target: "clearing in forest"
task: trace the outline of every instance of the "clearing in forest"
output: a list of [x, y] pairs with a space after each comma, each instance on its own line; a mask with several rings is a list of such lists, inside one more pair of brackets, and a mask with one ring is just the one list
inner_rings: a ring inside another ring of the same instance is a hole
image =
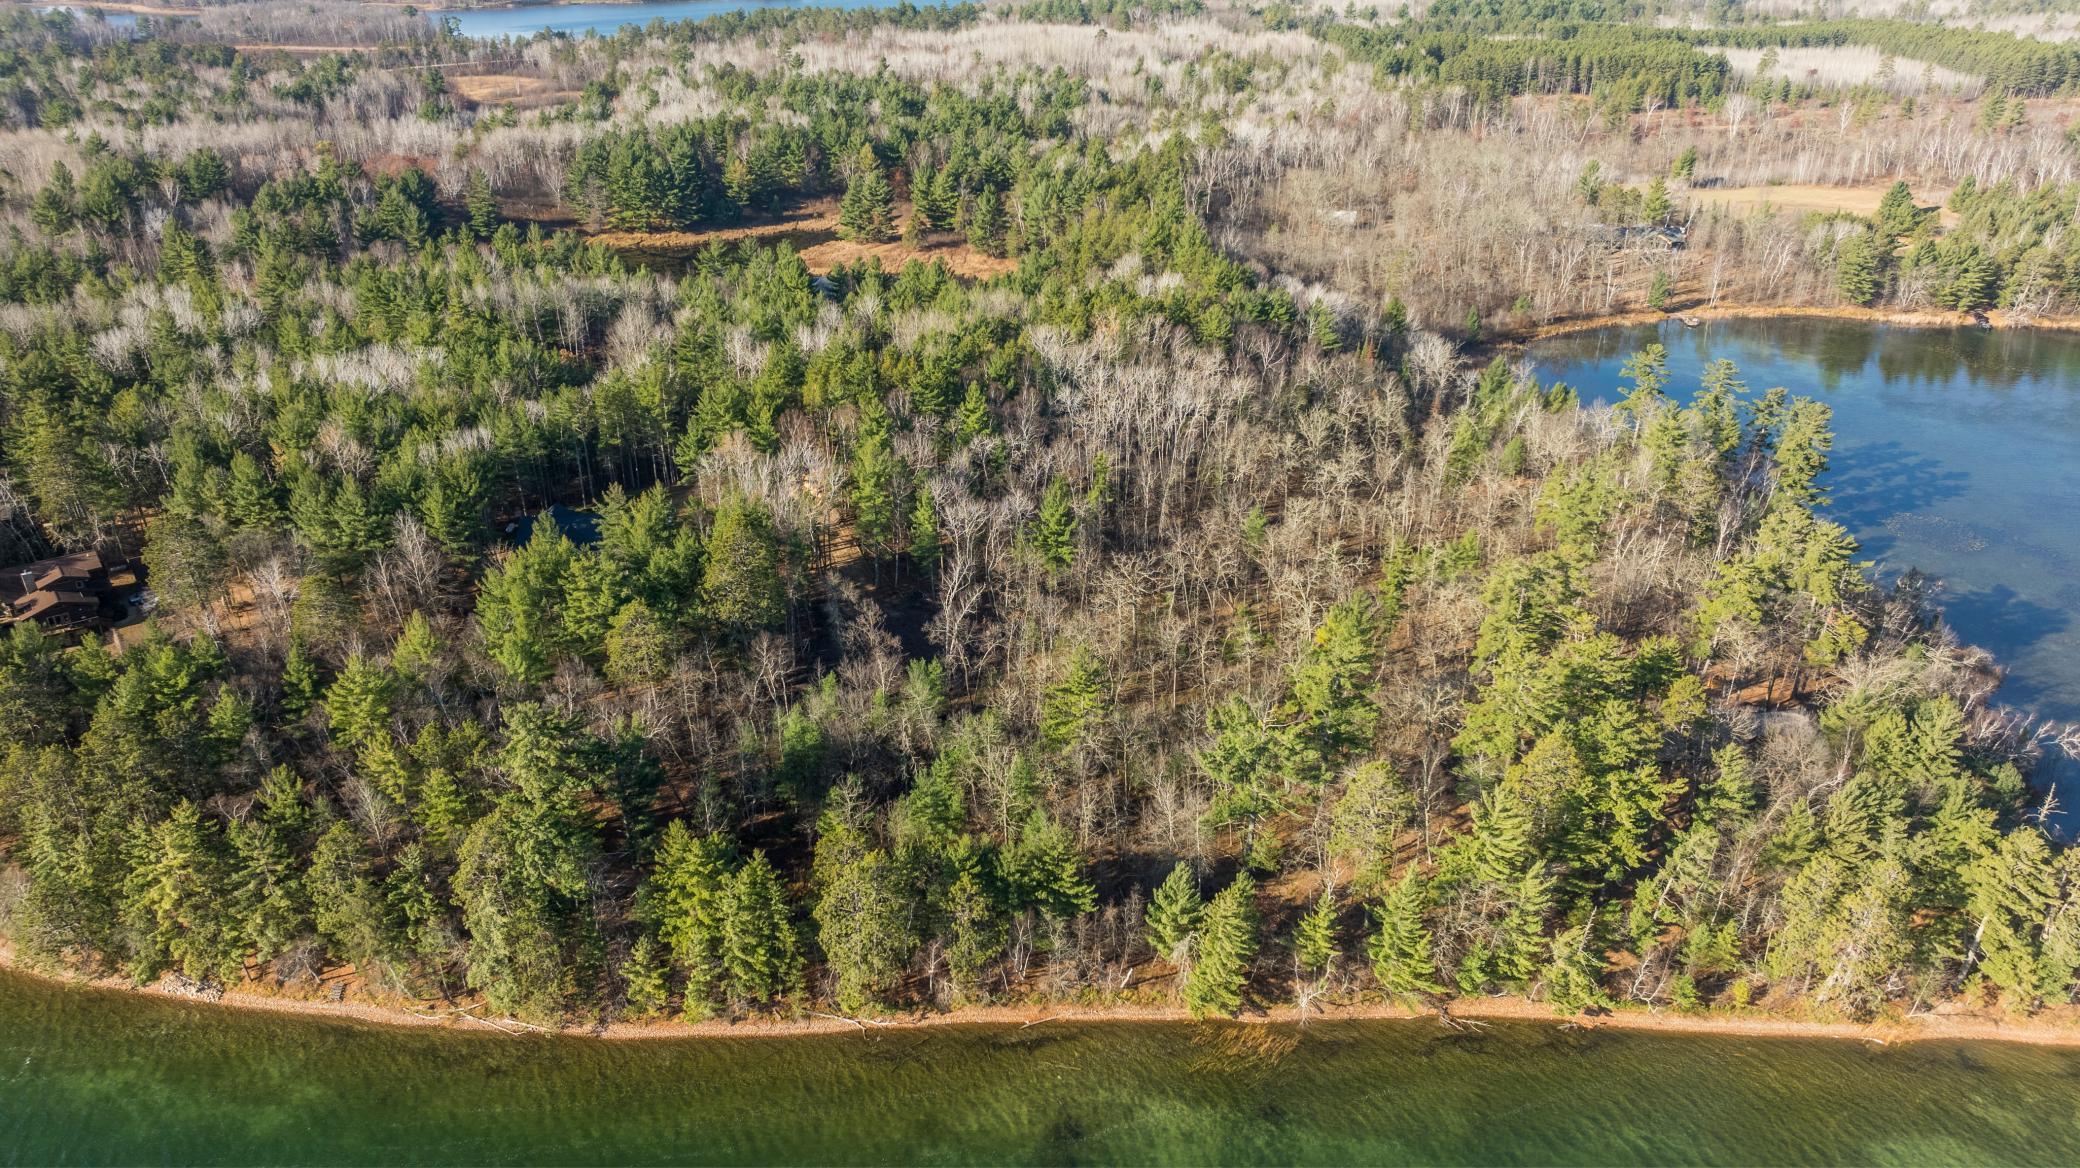
[[913, 259], [924, 263], [943, 262], [956, 278], [987, 279], [1015, 270], [1016, 260], [982, 254], [951, 234], [941, 234], [914, 244], [902, 240], [871, 244], [838, 238], [838, 208], [835, 200], [823, 200], [782, 214], [775, 221], [699, 231], [603, 231], [590, 236], [593, 242], [637, 258], [686, 259], [712, 242], [733, 243], [744, 238], [785, 239], [794, 245], [807, 267], [817, 275], [877, 255], [885, 269], [894, 271]]
[[486, 74], [453, 75], [447, 78], [448, 86], [466, 101], [478, 106], [503, 104], [526, 108], [557, 103], [574, 99], [581, 93], [577, 90], [559, 89], [548, 79], [514, 74], [490, 73]]
[[[1838, 211], [1867, 217], [1875, 212], [1891, 182], [1858, 186], [1791, 184], [1692, 189], [1688, 196], [1700, 205], [1714, 204], [1743, 212], [1767, 206], [1780, 211], [1830, 213]], [[1916, 201], [1920, 206], [1939, 205], [1947, 200], [1948, 194], [1916, 190]], [[1946, 207], [1940, 211], [1940, 222], [1946, 228], [1955, 225], [1958, 215]]]

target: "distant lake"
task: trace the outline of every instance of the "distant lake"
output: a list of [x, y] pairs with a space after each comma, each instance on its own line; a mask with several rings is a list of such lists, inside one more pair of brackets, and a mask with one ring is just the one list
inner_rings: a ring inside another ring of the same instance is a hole
[[[2028, 330], [1921, 329], [1797, 318], [1711, 321], [1693, 330], [1676, 323], [1595, 331], [1541, 341], [1529, 350], [1542, 378], [1575, 385], [1585, 400], [1616, 400], [1626, 383], [1619, 370], [1632, 353], [1657, 341], [1667, 348], [1674, 393], [1695, 392], [1704, 365], [1720, 357], [1735, 361], [1752, 393], [1779, 385], [1832, 406], [1837, 442], [1823, 483], [1831, 497], [1824, 514], [1847, 527], [1887, 577], [1916, 567], [1942, 582], [1938, 601], [1962, 640], [1990, 650], [2009, 671], [1998, 700], [2059, 722], [2080, 722], [2080, 334]], [[2080, 768], [2065, 762], [2051, 768], [2071, 826], [2080, 807]]]
[[134, 13], [68, 5], [38, 6], [38, 12], [70, 12], [77, 21], [91, 23], [98, 18], [113, 28], [134, 30], [138, 23], [139, 15]]
[[1029, 1028], [978, 1025], [817, 1036], [620, 1041], [406, 1028], [243, 1012], [165, 998], [55, 986], [0, 970], [0, 1156], [18, 1164], [1030, 1164], [1265, 1165], [1424, 1164], [2080, 1164], [2080, 1124], [2073, 1107], [2080, 1051], [2018, 1044], [1784, 1039], [1564, 1028], [1555, 1020], [1451, 1031], [1430, 1020], [1264, 1025], [1061, 1021]]
[[608, 36], [625, 25], [644, 26], [654, 20], [676, 21], [705, 19], [731, 12], [767, 8], [826, 7], [847, 9], [892, 6], [899, 0], [771, 0], [752, 4], [741, 0], [679, 0], [675, 2], [641, 3], [546, 4], [431, 12], [432, 19], [453, 21], [463, 35], [477, 38], [528, 37], [545, 30], [580, 36], [590, 32]]

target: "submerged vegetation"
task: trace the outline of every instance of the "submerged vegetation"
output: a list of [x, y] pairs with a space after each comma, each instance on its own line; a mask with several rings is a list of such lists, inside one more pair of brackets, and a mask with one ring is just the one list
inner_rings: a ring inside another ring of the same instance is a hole
[[[1433, 8], [1414, 30], [1168, 6], [1039, 4], [1020, 16], [971, 8], [775, 13], [584, 39], [478, 46], [438, 32], [310, 58], [235, 49], [206, 22], [122, 36], [61, 13], [0, 17], [7, 241], [0, 245], [0, 452], [14, 559], [100, 546], [138, 553], [158, 605], [148, 623], [67, 639], [19, 621], [0, 645], [0, 924], [24, 957], [134, 977], [305, 982], [347, 964], [371, 990], [574, 1019], [1166, 994], [1209, 1016], [1276, 1000], [1528, 993], [1565, 1010], [1625, 1003], [1802, 1006], [1855, 1016], [1953, 998], [2025, 1011], [2072, 1000], [2080, 973], [2080, 856], [2047, 838], [2027, 780], [2044, 735], [1990, 703], [1992, 666], [1949, 636], [1915, 576], [1881, 589], [1826, 509], [1829, 410], [1715, 365], [1700, 386], [1673, 385], [1658, 350], [1637, 355], [1624, 402], [1602, 409], [1477, 345], [1485, 325], [1699, 294], [1700, 277], [1798, 296], [2050, 308], [2068, 299], [2071, 159], [2031, 153], [2052, 131], [1973, 111], [2066, 84], [2016, 80], [1935, 32], [1884, 34], [1987, 79], [1987, 97], [1892, 101], [1881, 88], [1801, 93], [1735, 78], [1702, 33], [1548, 29], [1542, 17]], [[1689, 182], [1762, 163], [1781, 141], [1746, 109], [1803, 120], [1835, 107], [1873, 155], [1905, 160], [1939, 117], [1957, 222], [1947, 227], [1903, 186], [1867, 220], [1712, 219], [1672, 233]], [[583, 230], [726, 229], [825, 200], [852, 255], [814, 272], [791, 241], [717, 234], [668, 272], [631, 266]], [[932, 263], [883, 264], [881, 248], [973, 250], [1016, 267], [979, 284]], [[1338, 199], [1391, 146], [1385, 193]], [[467, 97], [493, 72], [537, 107]]]

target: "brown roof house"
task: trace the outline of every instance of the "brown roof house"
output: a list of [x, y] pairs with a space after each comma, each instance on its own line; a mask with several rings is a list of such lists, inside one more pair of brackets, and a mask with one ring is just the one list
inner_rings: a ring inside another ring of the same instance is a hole
[[107, 622], [123, 613], [123, 604], [117, 593], [118, 586], [135, 583], [134, 573], [128, 564], [106, 562], [99, 551], [87, 551], [0, 570], [0, 624], [4, 627], [26, 620], [34, 621], [48, 630], [70, 630]]

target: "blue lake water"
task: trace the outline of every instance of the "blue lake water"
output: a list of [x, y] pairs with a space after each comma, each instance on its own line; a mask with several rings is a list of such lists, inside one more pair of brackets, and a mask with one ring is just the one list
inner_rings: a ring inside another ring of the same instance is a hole
[[[1587, 399], [1615, 400], [1625, 382], [1619, 368], [1633, 352], [1657, 341], [1667, 348], [1674, 392], [1695, 391], [1704, 365], [1721, 356], [1737, 362], [1752, 393], [1779, 385], [1832, 406], [1837, 443], [1824, 484], [1832, 496], [1826, 512], [1852, 532], [1885, 575], [1916, 567], [1941, 581], [1940, 602], [1962, 640], [1991, 650], [2009, 670], [1999, 700], [2057, 722], [2080, 722], [2080, 422], [2080, 335], [2025, 330], [1921, 329], [1803, 319], [1713, 321], [1691, 330], [1676, 323], [1595, 331], [1539, 342], [1529, 350], [1542, 379], [1567, 381]], [[2065, 808], [2080, 809], [2080, 767], [2052, 766]]]
[[853, 8], [892, 6], [897, 0], [769, 0], [763, 3], [747, 3], [742, 0], [678, 0], [674, 2], [642, 3], [544, 4], [434, 12], [431, 17], [453, 21], [462, 35], [479, 38], [517, 37], [526, 38], [545, 30], [577, 36], [593, 33], [608, 35], [627, 25], [644, 26], [654, 20], [676, 21], [705, 19], [731, 12], [770, 8], [824, 7]]
[[77, 20], [89, 22], [100, 19], [112, 28], [135, 29], [139, 19], [138, 14], [65, 5], [51, 5], [38, 7], [38, 12], [70, 12]]

